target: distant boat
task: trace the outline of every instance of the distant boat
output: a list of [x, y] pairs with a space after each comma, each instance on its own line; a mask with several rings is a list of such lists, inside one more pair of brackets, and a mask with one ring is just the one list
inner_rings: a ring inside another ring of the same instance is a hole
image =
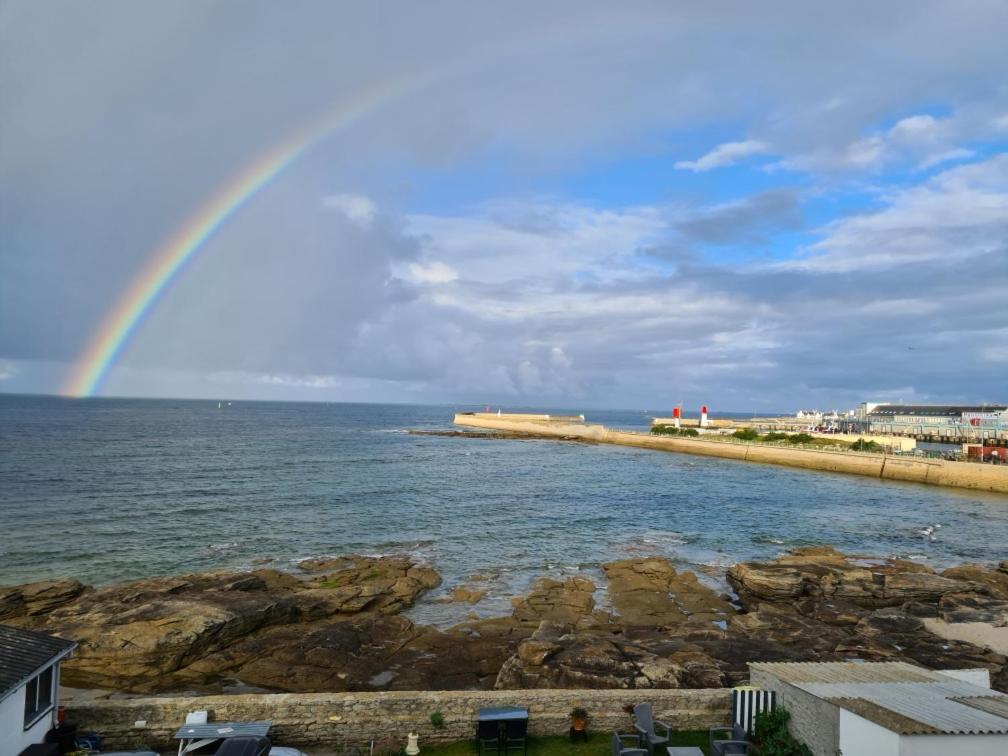
[[219, 400], [218, 405], [218, 409], [220, 409], [222, 408], [222, 404]]

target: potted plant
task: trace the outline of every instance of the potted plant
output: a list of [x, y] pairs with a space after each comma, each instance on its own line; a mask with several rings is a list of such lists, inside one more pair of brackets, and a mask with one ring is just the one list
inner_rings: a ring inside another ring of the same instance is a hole
[[578, 738], [587, 740], [587, 725], [588, 713], [582, 706], [575, 706], [570, 713], [571, 721], [571, 736], [572, 740]]

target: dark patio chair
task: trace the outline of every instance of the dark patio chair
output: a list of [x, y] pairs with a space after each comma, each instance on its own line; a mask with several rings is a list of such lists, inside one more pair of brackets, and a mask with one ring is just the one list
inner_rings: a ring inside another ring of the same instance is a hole
[[[647, 752], [646, 749], [640, 747], [639, 737], [636, 733], [630, 734], [613, 732], [612, 737], [612, 756], [646, 756]], [[631, 741], [633, 745], [629, 747], [625, 745]]]
[[478, 754], [483, 754], [491, 751], [496, 754], [500, 752], [501, 738], [501, 730], [499, 721], [477, 721], [477, 736]]
[[504, 722], [503, 735], [503, 740], [502, 742], [505, 755], [512, 751], [520, 751], [527, 756], [527, 730], [528, 720], [524, 719], [517, 720], [508, 720]]
[[[653, 718], [651, 703], [642, 703], [634, 706], [635, 729], [639, 736], [641, 744], [646, 747], [648, 756], [653, 756], [655, 747], [667, 746], [671, 736], [671, 728], [668, 724]], [[664, 735], [656, 734], [656, 726], [664, 731]]]
[[[749, 745], [745, 729], [736, 723], [736, 725], [709, 728], [709, 751], [712, 756], [732, 756], [740, 754], [744, 756], [748, 753]], [[722, 737], [727, 734], [727, 738]]]
[[252, 736], [243, 736], [224, 740], [215, 752], [215, 756], [268, 756], [272, 744], [268, 737]]

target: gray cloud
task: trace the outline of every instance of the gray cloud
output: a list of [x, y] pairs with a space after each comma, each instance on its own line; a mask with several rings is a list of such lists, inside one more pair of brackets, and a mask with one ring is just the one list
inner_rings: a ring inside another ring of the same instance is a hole
[[719, 205], [698, 211], [694, 216], [676, 224], [676, 229], [690, 240], [719, 245], [743, 243], [764, 243], [771, 235], [784, 230], [797, 230], [802, 224], [798, 192], [788, 189], [775, 189], [752, 195], [741, 200]]

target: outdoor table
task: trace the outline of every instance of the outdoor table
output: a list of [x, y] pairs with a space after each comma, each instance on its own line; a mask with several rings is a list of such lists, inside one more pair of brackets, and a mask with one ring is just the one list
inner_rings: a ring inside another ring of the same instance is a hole
[[668, 756], [703, 756], [703, 752], [699, 747], [693, 746], [681, 746], [677, 747], [668, 747], [667, 750]]
[[477, 724], [477, 739], [479, 739], [480, 723], [493, 723], [497, 725], [498, 730], [498, 747], [504, 744], [506, 723], [510, 721], [520, 721], [524, 722], [523, 737], [527, 736], [528, 709], [518, 707], [499, 707], [478, 709]]
[[218, 722], [185, 724], [175, 733], [174, 738], [179, 740], [179, 756], [186, 754], [218, 741], [236, 737], [266, 737], [273, 724], [270, 720], [250, 722]]

